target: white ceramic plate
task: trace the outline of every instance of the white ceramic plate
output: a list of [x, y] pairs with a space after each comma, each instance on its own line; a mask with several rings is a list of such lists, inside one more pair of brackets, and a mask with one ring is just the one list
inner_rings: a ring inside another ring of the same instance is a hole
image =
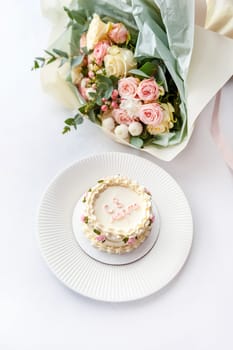
[[[38, 226], [40, 248], [43, 256], [49, 267], [61, 282], [73, 290], [83, 295], [94, 299], [112, 302], [128, 301], [143, 298], [159, 290], [174, 278], [183, 266], [187, 258], [192, 244], [193, 226], [190, 208], [183, 192], [179, 186], [169, 174], [153, 163], [140, 157], [123, 153], [105, 153], [92, 156], [75, 163], [63, 171], [51, 182], [42, 199], [39, 211]], [[116, 174], [120, 174], [131, 178], [146, 186], [151, 192], [160, 214], [160, 233], [157, 241], [153, 248], [143, 258], [128, 265], [116, 266], [104, 264], [93, 259], [82, 250], [76, 241], [72, 228], [72, 216], [77, 201], [85, 190], [93, 185], [100, 178]]]

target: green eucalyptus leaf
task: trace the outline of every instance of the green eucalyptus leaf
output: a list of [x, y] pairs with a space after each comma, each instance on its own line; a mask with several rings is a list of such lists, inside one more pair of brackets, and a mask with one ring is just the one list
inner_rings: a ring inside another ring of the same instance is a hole
[[58, 56], [63, 57], [68, 59], [69, 57], [69, 55], [64, 51], [57, 49], [53, 49], [53, 52], [58, 55]]
[[142, 148], [144, 143], [142, 139], [141, 138], [137, 136], [138, 137], [134, 136], [131, 136], [130, 139], [130, 144], [131, 144], [136, 147], [138, 148]]
[[94, 110], [93, 109], [91, 110], [87, 113], [88, 117], [92, 122], [96, 123], [96, 116]]
[[47, 50], [44, 50], [44, 52], [48, 54], [50, 56], [54, 58], [56, 58], [54, 54]]
[[86, 114], [87, 112], [87, 107], [88, 107], [86, 104], [82, 106], [79, 108], [79, 110], [82, 114]]
[[77, 114], [74, 118], [74, 123], [75, 121], [76, 125], [78, 125], [82, 124], [84, 120], [82, 116], [83, 115]]
[[40, 68], [40, 66], [37, 60], [34, 60], [34, 64], [32, 68], [31, 69], [31, 70], [35, 70], [39, 68]]
[[62, 134], [67, 134], [65, 133], [70, 132], [70, 130], [71, 130], [69, 126], [65, 126], [62, 132]]
[[74, 125], [74, 118], [69, 118], [65, 120], [64, 123], [70, 126]]
[[86, 10], [71, 10], [66, 7], [64, 7], [64, 11], [66, 12], [70, 19], [75, 21], [80, 24], [84, 25], [86, 23], [87, 17], [85, 11]]
[[94, 92], [89, 92], [88, 94], [93, 100], [96, 96], [96, 93]]
[[60, 63], [58, 67], [59, 68], [64, 65], [67, 61], [67, 59], [66, 58], [62, 58], [60, 61]]
[[45, 62], [45, 58], [43, 57], [35, 57], [35, 59], [40, 61]]
[[52, 57], [48, 60], [46, 64], [49, 64], [55, 61], [57, 59], [54, 55], [54, 57]]

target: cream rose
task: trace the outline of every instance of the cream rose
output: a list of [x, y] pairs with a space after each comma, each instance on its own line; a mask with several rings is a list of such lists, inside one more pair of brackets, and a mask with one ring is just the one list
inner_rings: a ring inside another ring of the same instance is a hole
[[128, 71], [134, 68], [136, 68], [137, 64], [131, 51], [127, 49], [118, 47], [114, 45], [108, 49], [108, 53], [105, 57], [104, 59], [104, 63], [106, 71], [107, 76], [109, 76], [113, 75], [117, 77], [123, 77], [127, 75]]
[[109, 31], [111, 27], [111, 23], [109, 21], [107, 24], [101, 21], [100, 17], [96, 14], [94, 14], [93, 17], [92, 21], [90, 23], [88, 31], [86, 37], [86, 41], [87, 49], [90, 50], [94, 49], [95, 45], [101, 40], [106, 38], [107, 34]]

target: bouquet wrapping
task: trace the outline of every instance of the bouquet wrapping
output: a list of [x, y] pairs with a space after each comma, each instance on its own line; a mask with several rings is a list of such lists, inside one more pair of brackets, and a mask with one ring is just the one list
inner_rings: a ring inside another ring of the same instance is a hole
[[[48, 3], [44, 1], [43, 5], [54, 24], [47, 57], [42, 63], [50, 63], [44, 65], [41, 76], [43, 87], [55, 96], [67, 107], [75, 111], [75, 116], [66, 120], [65, 133], [72, 126], [77, 126], [85, 116], [96, 123], [116, 141], [141, 149], [163, 160], [171, 160], [186, 146], [192, 132], [196, 118], [204, 107], [214, 95], [231, 76], [233, 72], [232, 66], [233, 50], [232, 40], [194, 25], [194, 3], [183, 1], [138, 0], [124, 1], [89, 1], [77, 0], [58, 3], [50, 9]], [[62, 13], [62, 5], [67, 6]], [[219, 49], [216, 53], [216, 44]]]

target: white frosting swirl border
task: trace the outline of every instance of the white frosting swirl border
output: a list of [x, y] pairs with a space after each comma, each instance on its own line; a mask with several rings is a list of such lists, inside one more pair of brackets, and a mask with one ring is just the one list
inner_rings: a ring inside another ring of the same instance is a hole
[[[89, 240], [90, 240], [91, 244], [101, 250], [111, 253], [116, 253], [118, 254], [128, 252], [136, 248], [144, 241], [151, 231], [152, 221], [152, 201], [151, 194], [142, 186], [141, 186], [135, 181], [130, 180], [129, 178], [118, 175], [113, 175], [99, 180], [97, 184], [88, 190], [88, 192], [84, 195], [83, 202], [85, 202], [84, 209], [84, 217], [83, 230]], [[140, 222], [133, 228], [127, 231], [117, 230], [106, 228], [101, 224], [98, 221], [94, 213], [94, 205], [96, 197], [104, 190], [109, 187], [116, 185], [126, 187], [141, 195], [145, 205], [145, 214]], [[103, 241], [99, 241], [96, 237], [100, 234], [99, 238], [104, 237]], [[129, 239], [132, 244], [127, 244]]]

